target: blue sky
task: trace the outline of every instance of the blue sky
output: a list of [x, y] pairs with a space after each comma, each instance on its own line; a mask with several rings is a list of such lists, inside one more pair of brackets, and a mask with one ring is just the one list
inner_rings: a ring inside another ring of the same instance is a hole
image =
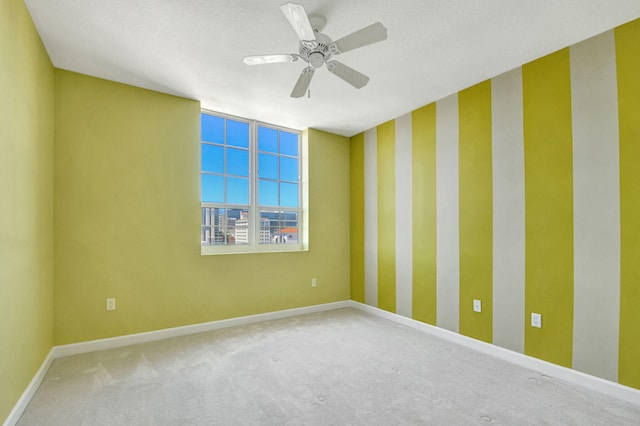
[[[210, 142], [224, 145], [224, 128], [226, 120], [227, 140], [226, 147], [203, 143], [201, 151], [201, 166], [203, 172], [219, 173], [220, 175], [204, 173], [201, 175], [202, 201], [220, 203], [224, 202], [225, 177], [221, 174], [233, 175], [226, 177], [227, 203], [236, 204], [249, 204], [249, 124], [243, 122], [202, 114], [201, 127], [201, 137], [203, 142]], [[262, 206], [298, 207], [298, 135], [280, 130], [258, 126], [258, 202]], [[226, 170], [224, 158], [225, 150], [227, 155]], [[285, 157], [280, 155], [292, 156], [297, 158]]]

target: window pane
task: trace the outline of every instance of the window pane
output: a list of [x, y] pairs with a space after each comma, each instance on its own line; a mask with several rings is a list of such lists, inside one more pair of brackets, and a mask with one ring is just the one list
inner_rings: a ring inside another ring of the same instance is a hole
[[220, 228], [223, 234], [224, 242], [227, 244], [246, 244], [248, 241], [248, 231], [249, 227], [248, 220], [248, 209], [226, 209], [226, 215], [223, 216], [221, 221]]
[[270, 243], [271, 238], [270, 223], [270, 219], [264, 216], [262, 211], [261, 213], [260, 224], [260, 229], [258, 235], [258, 243], [263, 244]]
[[247, 150], [242, 150], [238, 149], [228, 148], [227, 151], [227, 174], [235, 175], [240, 176], [248, 176], [249, 166], [249, 156]]
[[210, 243], [211, 231], [211, 227], [203, 227], [201, 233], [201, 244], [204, 245], [209, 245]]
[[299, 229], [297, 212], [286, 212], [270, 210], [260, 210], [261, 224], [259, 243], [264, 244], [297, 244], [299, 240], [298, 235]]
[[258, 127], [258, 147], [259, 151], [278, 153], [278, 131], [274, 129], [263, 127]]
[[258, 176], [261, 178], [274, 179], [278, 179], [278, 156], [274, 155], [264, 154], [259, 154], [258, 165]]
[[278, 206], [278, 182], [268, 181], [260, 179], [259, 182], [259, 189], [258, 196], [260, 205], [271, 206]]
[[298, 234], [299, 230], [298, 223], [298, 214], [295, 212], [282, 212], [281, 216], [280, 227], [280, 234], [282, 237], [283, 243], [290, 244], [297, 244], [299, 240], [298, 239]]
[[201, 116], [201, 141], [213, 142], [223, 144], [224, 142], [224, 119], [222, 118], [209, 115], [202, 113]]
[[250, 228], [249, 213], [249, 209], [232, 209], [237, 213], [237, 217], [235, 221], [235, 228], [234, 232], [235, 240], [235, 244], [249, 244], [249, 232]]
[[211, 211], [212, 209], [208, 207], [204, 207], [200, 210], [202, 210], [202, 218], [201, 222], [202, 226], [201, 231], [201, 245], [209, 245], [212, 233]]
[[219, 202], [224, 202], [224, 177], [222, 176], [207, 174], [201, 174], [201, 188], [202, 202], [212, 202], [210, 203]]
[[249, 242], [249, 209], [243, 209], [207, 208], [203, 208], [202, 245], [209, 245], [246, 244]]
[[211, 225], [210, 217], [211, 209], [212, 208], [204, 207], [202, 209], [202, 224], [203, 226], [207, 225]]
[[280, 134], [280, 153], [286, 155], [294, 156], [298, 156], [298, 135], [292, 133], [281, 131]]
[[280, 157], [280, 180], [296, 182], [298, 181], [298, 160], [294, 158], [284, 157]]
[[284, 183], [280, 182], [280, 206], [287, 207], [298, 207], [298, 184]]
[[227, 203], [234, 204], [249, 204], [249, 186], [248, 179], [244, 178], [237, 178], [227, 177]]
[[224, 149], [223, 147], [206, 144], [201, 144], [201, 163], [202, 171], [212, 172], [219, 173], [224, 173]]
[[248, 148], [249, 144], [249, 124], [247, 123], [230, 120], [228, 118], [227, 123], [227, 145], [236, 146], [241, 147]]
[[260, 235], [258, 241], [261, 244], [272, 244], [274, 238], [276, 234], [274, 233], [278, 230], [279, 218], [279, 211], [271, 211], [261, 210], [260, 215], [261, 220]]
[[281, 217], [281, 226], [286, 228], [287, 227], [297, 227], [298, 223], [298, 213], [296, 212], [282, 212]]

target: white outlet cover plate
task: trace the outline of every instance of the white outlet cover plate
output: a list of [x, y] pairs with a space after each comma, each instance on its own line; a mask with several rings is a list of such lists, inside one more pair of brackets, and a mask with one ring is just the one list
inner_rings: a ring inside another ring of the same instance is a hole
[[111, 311], [109, 310], [114, 310], [116, 309], [115, 298], [107, 298], [106, 301], [106, 310]]
[[533, 327], [540, 328], [542, 327], [541, 314], [536, 313], [532, 313], [531, 318], [531, 324]]
[[474, 312], [481, 312], [481, 301], [476, 299], [474, 299], [473, 302], [473, 308]]

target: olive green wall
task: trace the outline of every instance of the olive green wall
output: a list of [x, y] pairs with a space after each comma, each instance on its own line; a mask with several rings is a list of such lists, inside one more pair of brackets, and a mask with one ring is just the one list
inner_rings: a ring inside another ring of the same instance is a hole
[[[199, 151], [200, 103], [56, 69], [55, 274], [55, 344], [64, 344], [342, 300], [349, 298], [349, 139], [313, 130], [309, 131], [310, 250], [306, 252], [205, 256], [200, 255]], [[116, 297], [118, 310], [106, 312], [106, 297]], [[318, 278], [318, 287], [311, 288], [311, 278]]]
[[53, 226], [52, 219], [53, 197], [53, 136], [54, 80], [53, 69], [23, 2], [19, 0], [0, 0], [0, 332], [0, 421], [6, 418], [52, 346], [53, 321]]

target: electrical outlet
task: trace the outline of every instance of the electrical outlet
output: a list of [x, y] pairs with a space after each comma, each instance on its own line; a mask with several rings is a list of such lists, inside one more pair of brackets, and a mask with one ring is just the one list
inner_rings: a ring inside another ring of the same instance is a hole
[[109, 311], [116, 310], [116, 302], [115, 298], [107, 298], [106, 301], [106, 310]]
[[481, 307], [481, 300], [474, 299], [473, 302], [473, 311], [476, 312], [481, 312], [482, 308]]
[[312, 287], [317, 287], [317, 282], [316, 278], [312, 278], [311, 283]]
[[538, 328], [542, 328], [542, 323], [541, 314], [537, 313], [532, 313], [531, 316], [531, 326]]

